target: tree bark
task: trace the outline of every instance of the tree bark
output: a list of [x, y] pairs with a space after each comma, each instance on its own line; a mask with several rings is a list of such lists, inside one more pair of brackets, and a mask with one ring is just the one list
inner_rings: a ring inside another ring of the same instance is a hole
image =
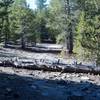
[[7, 44], [9, 40], [9, 21], [8, 10], [8, 6], [6, 6], [5, 9], [6, 14], [5, 17], [4, 21], [5, 19], [5, 24], [4, 28], [5, 26], [4, 30], [5, 34], [4, 32], [5, 36], [5, 47], [7, 47]]
[[25, 38], [23, 33], [22, 32], [21, 41], [21, 48], [24, 49], [26, 48], [25, 43]]
[[[68, 34], [66, 36], [66, 40], [67, 44], [66, 42], [67, 46], [67, 49], [69, 54], [72, 54], [73, 52], [73, 37], [72, 26], [71, 15], [70, 2], [69, 0], [65, 0], [65, 12], [67, 15], [68, 23], [67, 21], [68, 25], [67, 29], [68, 27], [67, 32]], [[66, 8], [67, 8], [67, 9], [66, 10]]]

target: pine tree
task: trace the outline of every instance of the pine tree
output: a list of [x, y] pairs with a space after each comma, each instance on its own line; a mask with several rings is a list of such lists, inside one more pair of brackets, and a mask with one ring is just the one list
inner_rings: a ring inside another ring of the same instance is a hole
[[5, 47], [7, 47], [7, 44], [9, 40], [9, 31], [10, 33], [9, 28], [9, 8], [14, 1], [12, 0], [1, 0], [0, 3], [0, 7], [3, 9], [2, 14], [2, 23], [3, 27], [2, 28], [2, 32], [5, 36]]
[[[79, 5], [81, 10], [79, 22], [78, 27], [78, 31], [77, 31], [78, 33], [81, 37], [82, 38], [78, 40], [80, 41], [82, 47], [89, 52], [90, 52], [91, 56], [95, 59], [96, 59], [97, 64], [100, 64], [100, 45], [99, 47], [100, 41], [99, 42], [100, 38], [100, 23], [99, 25], [100, 19], [100, 6], [99, 8], [100, 3], [99, 1], [93, 0], [85, 0], [81, 1], [78, 1]], [[82, 4], [83, 2], [83, 6], [80, 6]], [[82, 24], [83, 23], [85, 24]]]

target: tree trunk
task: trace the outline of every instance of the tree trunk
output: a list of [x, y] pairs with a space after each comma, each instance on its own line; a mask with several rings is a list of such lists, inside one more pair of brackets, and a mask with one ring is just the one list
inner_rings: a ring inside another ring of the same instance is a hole
[[70, 31], [68, 35], [67, 45], [68, 53], [71, 54], [73, 53], [73, 34], [71, 30]]
[[0, 42], [1, 42], [3, 30], [4, 21], [4, 17], [2, 17], [1, 27], [0, 32]]
[[24, 49], [26, 48], [25, 43], [25, 38], [23, 33], [22, 32], [21, 41], [21, 48]]
[[[65, 13], [67, 13], [67, 14], [68, 23], [67, 21], [68, 25], [67, 29], [68, 27], [67, 32], [68, 34], [66, 36], [66, 40], [67, 44], [66, 42], [67, 46], [67, 49], [69, 54], [72, 54], [73, 52], [73, 37], [72, 26], [71, 15], [70, 2], [69, 0], [65, 0]], [[66, 10], [66, 8], [67, 8], [67, 9]]]
[[4, 21], [5, 21], [4, 29], [5, 39], [5, 47], [7, 47], [7, 44], [9, 40], [9, 23], [8, 10], [8, 6], [6, 6], [5, 9], [6, 14], [5, 17]]

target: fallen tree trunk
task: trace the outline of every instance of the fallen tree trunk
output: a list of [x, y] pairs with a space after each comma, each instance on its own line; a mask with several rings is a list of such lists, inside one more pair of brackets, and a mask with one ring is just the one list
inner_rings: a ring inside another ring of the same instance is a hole
[[[31, 47], [27, 47], [23, 49], [23, 50], [32, 52], [36, 52], [43, 53], [43, 52], [48, 53], [59, 53], [63, 50], [60, 48], [48, 48], [42, 47], [35, 46]], [[13, 49], [17, 49], [22, 50], [21, 46], [22, 45], [11, 45], [9, 44], [5, 47], [8, 48]]]
[[67, 73], [65, 72], [74, 73], [87, 73], [100, 74], [100, 67], [94, 67], [94, 68], [90, 66], [78, 65], [80, 64], [75, 65], [65, 64], [61, 63], [58, 61], [54, 63], [55, 62], [50, 63], [50, 62], [43, 60], [45, 59], [39, 59], [41, 60], [37, 59], [21, 59], [15, 58], [17, 59], [9, 59], [1, 61], [0, 62], [0, 66], [9, 67], [22, 68], [36, 70], [52, 71], [57, 71]]

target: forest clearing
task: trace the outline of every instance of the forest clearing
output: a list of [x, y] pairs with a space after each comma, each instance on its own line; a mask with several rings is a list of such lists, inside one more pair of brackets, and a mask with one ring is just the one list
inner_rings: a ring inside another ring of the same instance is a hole
[[100, 100], [100, 1], [98, 0], [0, 0], [0, 100]]

